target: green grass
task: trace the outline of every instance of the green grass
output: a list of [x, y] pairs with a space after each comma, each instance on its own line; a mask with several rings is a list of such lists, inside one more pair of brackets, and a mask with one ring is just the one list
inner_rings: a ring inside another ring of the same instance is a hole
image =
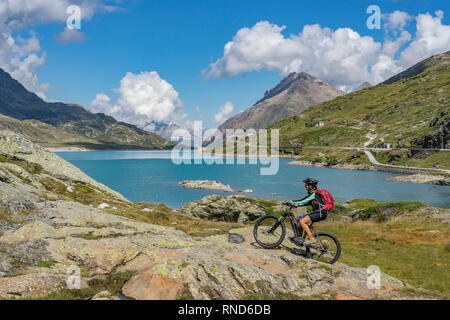
[[343, 214], [346, 215], [353, 214], [357, 214], [359, 220], [369, 220], [375, 221], [379, 223], [384, 222], [393, 218], [416, 210], [426, 206], [422, 203], [413, 201], [385, 202], [377, 202], [373, 200], [369, 199], [355, 199], [348, 204], [344, 209]]
[[49, 268], [54, 265], [54, 262], [50, 261], [46, 261], [44, 260], [40, 262], [36, 265], [39, 267], [42, 267]]
[[75, 188], [76, 191], [83, 193], [91, 193], [96, 191], [92, 188], [82, 184], [77, 184]]
[[[364, 207], [363, 212], [372, 213], [381, 210], [389, 208], [394, 208], [401, 213], [407, 211], [411, 211], [427, 206], [421, 202], [413, 201], [394, 201], [392, 202], [378, 202], [367, 205]], [[361, 203], [355, 202], [349, 206], [351, 209], [361, 206]], [[364, 200], [362, 202], [368, 202], [370, 201]]]
[[396, 150], [394, 151], [384, 151], [376, 153], [376, 158], [380, 163], [387, 164], [397, 165], [402, 166], [406, 164], [413, 167], [430, 168], [437, 166], [442, 169], [450, 169], [450, 153], [446, 152], [438, 152], [427, 156], [423, 158], [415, 158], [411, 156], [410, 152], [403, 150]]
[[439, 168], [444, 169], [450, 169], [450, 153], [446, 152], [440, 152], [424, 159], [410, 159], [410, 165], [416, 167], [428, 168], [433, 167], [437, 165]]
[[46, 189], [48, 191], [55, 193], [59, 195], [63, 195], [67, 193], [67, 189], [65, 185], [61, 182], [54, 179], [48, 178], [44, 178], [46, 179], [41, 179], [40, 182]]
[[355, 199], [348, 201], [348, 208], [353, 209], [363, 209], [369, 207], [375, 206], [379, 203], [376, 200], [364, 198], [358, 198], [360, 199]]
[[21, 210], [13, 214], [8, 212], [5, 208], [0, 208], [0, 226], [2, 222], [7, 222], [11, 224], [19, 224], [23, 223], [26, 219], [26, 217], [36, 212], [34, 211], [36, 210]]
[[16, 158], [14, 157], [11, 158], [3, 155], [0, 155], [0, 163], [11, 163], [17, 165], [21, 167], [27, 171], [32, 174], [38, 174], [42, 172], [43, 170], [42, 166], [38, 164], [29, 162], [25, 160]]
[[376, 153], [376, 157], [375, 157], [378, 162], [385, 164], [400, 165], [400, 166], [410, 162], [410, 158], [407, 151], [405, 150], [396, 150], [394, 151], [384, 151]]
[[116, 295], [121, 292], [123, 286], [136, 272], [127, 271], [122, 273], [114, 273], [109, 275], [104, 279], [94, 279], [88, 282], [89, 287], [85, 289], [73, 290], [65, 289], [53, 292], [48, 295], [41, 297], [24, 297], [24, 299], [47, 300], [75, 300], [91, 298], [98, 293], [105, 290], [109, 291], [112, 295]]
[[372, 166], [370, 161], [363, 151], [335, 149], [307, 148], [303, 148], [302, 152], [297, 159], [298, 160], [306, 161], [314, 163], [324, 164], [328, 166], [331, 166], [339, 164], [346, 164], [361, 165]]

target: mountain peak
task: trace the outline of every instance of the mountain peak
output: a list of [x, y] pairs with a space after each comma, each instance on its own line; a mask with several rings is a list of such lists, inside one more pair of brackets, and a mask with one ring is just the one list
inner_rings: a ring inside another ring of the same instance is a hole
[[305, 72], [292, 72], [272, 89], [265, 92], [264, 96], [259, 100], [250, 108], [227, 120], [219, 128], [222, 132], [226, 129], [247, 129], [252, 128], [257, 129], [266, 128], [279, 120], [302, 112], [309, 107], [335, 98], [346, 93], [332, 87], [319, 79]]
[[309, 79], [316, 79], [315, 77], [307, 73], [302, 71], [303, 72], [293, 72], [288, 75], [285, 79], [290, 79], [294, 80], [300, 78], [304, 79], [302, 80]]
[[294, 86], [302, 86], [307, 85], [307, 82], [317, 81], [316, 80], [320, 81], [320, 80], [309, 74], [305, 72], [292, 72], [286, 77], [276, 86], [273, 89], [266, 91], [262, 99], [258, 100], [255, 105], [264, 101], [265, 100], [269, 99], [285, 90], [290, 88]]

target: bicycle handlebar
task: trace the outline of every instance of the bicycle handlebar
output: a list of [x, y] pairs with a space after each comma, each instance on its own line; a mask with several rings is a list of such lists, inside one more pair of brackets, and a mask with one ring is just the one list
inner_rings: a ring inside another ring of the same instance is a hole
[[298, 207], [297, 206], [287, 201], [284, 201], [282, 205], [288, 206], [292, 208]]

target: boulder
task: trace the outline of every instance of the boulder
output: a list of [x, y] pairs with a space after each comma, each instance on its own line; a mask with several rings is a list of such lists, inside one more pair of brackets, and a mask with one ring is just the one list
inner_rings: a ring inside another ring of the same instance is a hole
[[98, 293], [93, 297], [92, 296], [91, 300], [111, 300], [111, 296], [112, 296], [110, 292], [106, 290], [105, 290]]
[[240, 190], [231, 188], [229, 185], [226, 185], [218, 181], [202, 180], [189, 180], [181, 182], [177, 184], [185, 188], [196, 189], [216, 190], [233, 193], [231, 192], [238, 193], [253, 193], [253, 190], [251, 189]]
[[102, 203], [97, 207], [100, 209], [105, 209], [110, 208], [110, 205], [107, 203]]
[[228, 185], [225, 185], [218, 181], [200, 180], [190, 180], [186, 181], [180, 182], [178, 184], [184, 188], [199, 189], [215, 190], [219, 190], [227, 192], [234, 192], [235, 190]]
[[203, 198], [199, 201], [195, 201], [189, 202], [180, 208], [179, 212], [190, 216], [209, 220], [230, 222], [247, 223], [257, 219], [266, 213], [266, 208], [260, 203], [257, 200], [240, 196], [235, 196], [223, 197], [216, 195], [212, 195]]

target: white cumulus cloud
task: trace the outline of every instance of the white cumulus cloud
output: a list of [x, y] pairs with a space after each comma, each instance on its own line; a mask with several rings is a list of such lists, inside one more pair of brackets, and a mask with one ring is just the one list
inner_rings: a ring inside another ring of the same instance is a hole
[[8, 1], [1, 1], [0, 6], [0, 25], [2, 25], [10, 30], [15, 30], [39, 24], [47, 24], [57, 22], [65, 22], [68, 16], [66, 10], [71, 5], [78, 5], [81, 9], [81, 19], [90, 19], [97, 11], [108, 12], [114, 10], [116, 7], [103, 4], [104, 0], [10, 0]]
[[170, 83], [161, 78], [155, 70], [151, 72], [142, 72], [139, 74], [127, 73], [120, 83], [120, 88], [114, 90], [118, 95], [117, 99], [113, 101], [110, 97], [103, 93], [97, 94], [95, 99], [90, 103], [90, 109], [95, 112], [100, 112], [112, 116], [116, 119], [142, 127], [146, 126], [148, 122], [154, 121], [163, 122], [173, 122], [178, 123], [184, 120], [186, 116], [183, 111], [182, 102], [179, 98], [179, 94]]
[[[45, 92], [49, 91], [49, 84], [44, 83], [40, 83], [36, 71], [37, 68], [45, 64], [46, 57], [46, 53], [41, 51], [38, 38], [32, 31], [30, 37], [24, 39], [16, 36], [16, 32], [25, 30], [41, 24], [60, 23], [63, 25], [68, 17], [66, 10], [71, 5], [78, 5], [81, 9], [81, 18], [85, 20], [89, 19], [97, 12], [108, 12], [114, 10], [116, 7], [103, 4], [104, 0], [12, 0], [8, 1], [0, 0], [0, 68], [11, 74], [11, 76], [20, 82], [29, 90], [46, 99]], [[67, 43], [73, 41], [83, 41], [85, 35], [79, 31], [71, 32], [64, 30], [54, 38], [60, 42]]]
[[238, 31], [233, 40], [225, 45], [224, 56], [211, 65], [205, 75], [209, 77], [223, 77], [235, 75], [240, 73], [259, 70], [264, 68], [268, 70], [277, 70], [284, 76], [292, 72], [305, 71], [310, 73], [335, 86], [364, 82], [369, 77], [367, 66], [376, 62], [377, 54], [381, 44], [375, 42], [371, 37], [362, 37], [356, 32], [348, 28], [340, 28], [335, 31], [316, 25], [306, 25], [299, 34], [286, 37], [281, 33], [285, 28], [265, 21], [258, 23], [250, 29], [244, 28]]
[[412, 20], [414, 19], [414, 17], [405, 12], [404, 12], [397, 10], [395, 12], [384, 14], [383, 17], [384, 22], [383, 27], [387, 30], [392, 30], [394, 31], [399, 30], [403, 30], [408, 23]]
[[450, 26], [441, 24], [444, 16], [443, 11], [437, 11], [434, 16], [428, 13], [424, 14], [419, 14], [416, 18], [417, 31], [415, 37], [407, 48], [401, 52], [400, 63], [403, 67], [407, 67], [432, 55], [444, 52], [450, 50]]
[[213, 119], [214, 121], [215, 122], [219, 124], [224, 122], [230, 115], [234, 110], [234, 105], [230, 102], [226, 102], [225, 105], [219, 108], [219, 112], [215, 114]]
[[45, 63], [46, 54], [41, 52], [39, 41], [34, 33], [31, 33], [30, 37], [25, 39], [23, 38], [14, 39], [9, 33], [4, 32], [0, 32], [0, 67], [10, 74], [15, 79], [22, 83], [27, 89], [35, 93], [42, 98], [46, 99], [45, 92], [48, 91], [49, 85], [40, 83], [35, 70]]
[[[286, 27], [263, 21], [257, 23], [251, 28], [242, 28], [234, 35], [233, 39], [224, 46], [223, 56], [210, 65], [203, 73], [207, 78], [221, 78], [263, 69], [278, 71], [283, 77], [292, 72], [306, 71], [336, 87], [343, 89], [358, 85], [365, 81], [372, 83], [378, 83], [427, 57], [437, 53], [449, 50], [450, 26], [442, 25], [443, 11], [438, 11], [434, 16], [428, 13], [419, 15], [415, 18], [417, 30], [414, 38], [404, 29], [413, 17], [404, 12], [396, 11], [383, 16], [386, 33], [386, 37], [383, 43], [375, 41], [371, 36], [363, 36], [350, 28], [339, 28], [335, 30], [317, 25], [305, 25], [300, 33], [286, 36], [282, 33]], [[407, 46], [400, 54], [400, 58], [396, 59], [401, 48]]]
[[403, 45], [411, 40], [411, 34], [407, 31], [401, 31], [400, 35], [395, 39], [393, 40], [388, 39], [390, 38], [386, 38], [383, 44], [383, 53], [389, 55], [387, 56], [393, 57], [399, 50]]

